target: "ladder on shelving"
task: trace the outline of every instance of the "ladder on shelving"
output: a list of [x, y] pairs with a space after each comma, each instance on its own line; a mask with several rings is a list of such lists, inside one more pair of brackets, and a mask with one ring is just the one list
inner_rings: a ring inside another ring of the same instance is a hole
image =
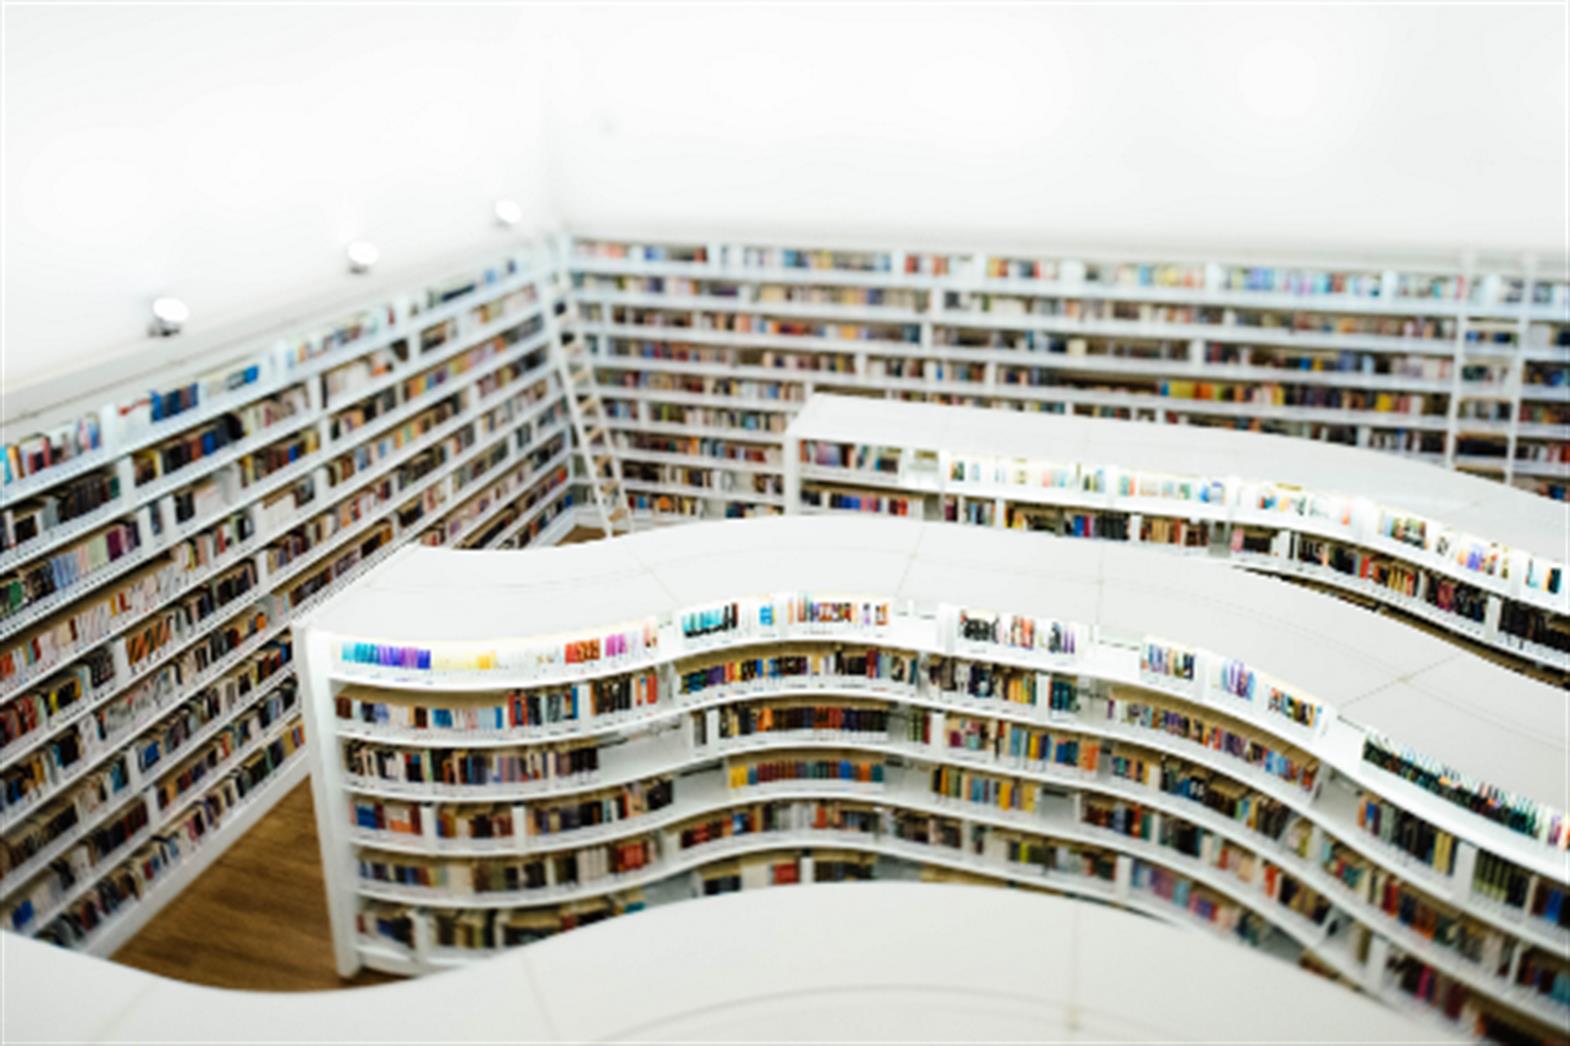
[[584, 340], [571, 330], [564, 332], [557, 311], [558, 304], [571, 311], [576, 304], [557, 288], [541, 287], [542, 293], [550, 293], [554, 299], [544, 311], [550, 338], [551, 350], [567, 402], [578, 450], [585, 465], [602, 529], [607, 537], [632, 530], [632, 517], [624, 488], [620, 464], [609, 429], [603, 401], [597, 391], [592, 364]]

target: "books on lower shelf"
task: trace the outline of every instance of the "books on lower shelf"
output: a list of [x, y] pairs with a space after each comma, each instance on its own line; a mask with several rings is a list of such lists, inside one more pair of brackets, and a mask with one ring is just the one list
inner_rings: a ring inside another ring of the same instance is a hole
[[1154, 699], [1116, 687], [1107, 702], [1108, 721], [1176, 736], [1233, 758], [1312, 794], [1319, 783], [1319, 761], [1306, 754], [1294, 750], [1278, 741], [1269, 740], [1221, 715], [1184, 707], [1167, 699]]

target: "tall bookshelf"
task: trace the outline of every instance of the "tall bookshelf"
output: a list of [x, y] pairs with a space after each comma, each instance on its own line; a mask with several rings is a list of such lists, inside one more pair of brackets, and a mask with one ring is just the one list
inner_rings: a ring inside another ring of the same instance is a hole
[[624, 467], [645, 477], [630, 482], [636, 508], [653, 516], [740, 516], [779, 511], [778, 436], [813, 391], [1283, 433], [1390, 452], [1494, 478], [1563, 500], [1570, 470], [1570, 278], [1530, 264], [1406, 266], [1383, 263], [1233, 263], [1211, 259], [1101, 257], [1022, 252], [938, 251], [578, 236], [567, 260], [605, 394], [618, 414]]
[[1449, 635], [1519, 661], [1559, 683], [1570, 679], [1570, 594], [1565, 543], [1570, 521], [1565, 505], [1398, 458], [1244, 433], [1176, 426], [1152, 439], [1148, 430], [1105, 420], [960, 408], [819, 394], [792, 420], [783, 445], [788, 513], [868, 513], [1135, 543], [1315, 584], [1444, 630]]
[[[1459, 671], [1448, 644], [1320, 595], [1144, 549], [1110, 546], [1087, 558], [1083, 544], [1005, 531], [813, 517], [662, 529], [605, 544], [495, 558], [409, 548], [357, 582], [303, 623], [302, 656], [318, 820], [338, 968], [428, 973], [586, 924], [687, 898], [817, 882], [900, 879], [1004, 883], [1125, 907], [1309, 966], [1451, 1033], [1550, 1040], [1570, 1012], [1562, 987], [1570, 938], [1570, 821], [1552, 805], [1570, 739], [1552, 726], [1562, 694], [1480, 660]], [[1330, 637], [1305, 651], [1304, 635]]]
[[546, 321], [561, 299], [560, 270], [549, 253], [531, 245], [429, 280], [206, 359], [199, 370], [155, 374], [80, 401], [35, 404], [6, 421], [5, 505], [0, 527], [0, 783], [0, 907], [6, 928], [100, 955], [110, 954], [306, 774], [293, 623], [407, 542], [469, 548], [551, 543], [572, 525], [575, 483], [566, 408]]

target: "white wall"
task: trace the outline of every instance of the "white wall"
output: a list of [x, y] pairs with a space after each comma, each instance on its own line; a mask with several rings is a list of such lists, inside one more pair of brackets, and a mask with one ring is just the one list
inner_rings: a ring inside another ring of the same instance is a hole
[[488, 208], [499, 194], [520, 199], [533, 220], [553, 212], [570, 227], [630, 232], [1196, 250], [1353, 253], [1563, 250], [1566, 218], [1566, 15], [1563, 6], [876, 6], [691, 4], [599, 7], [8, 7], [5, 16], [4, 384], [9, 388], [128, 345], [155, 358], [170, 346], [140, 339], [151, 297], [172, 290], [193, 306], [192, 334], [243, 315], [270, 315], [322, 288], [354, 290], [340, 253], [351, 237], [372, 238], [390, 267], [495, 241]]
[[624, 9], [558, 12], [579, 53], [555, 81], [551, 143], [557, 206], [569, 225], [679, 232], [693, 228], [905, 239], [928, 232], [938, 242], [1327, 251], [1566, 250], [1566, 7], [1300, 5], [1021, 6], [691, 7], [677, 12]]
[[338, 288], [356, 291], [342, 254], [345, 243], [361, 235], [377, 244], [387, 267], [399, 267], [498, 240], [490, 209], [497, 196], [515, 197], [538, 222], [547, 208], [535, 46], [517, 10], [337, 7], [110, 7], [11, 7], [5, 12], [5, 234], [4, 381], [9, 389], [48, 373], [82, 365], [129, 342], [153, 359], [178, 345], [142, 338], [152, 297], [175, 292], [192, 307], [191, 335], [243, 316], [264, 316], [298, 299]]

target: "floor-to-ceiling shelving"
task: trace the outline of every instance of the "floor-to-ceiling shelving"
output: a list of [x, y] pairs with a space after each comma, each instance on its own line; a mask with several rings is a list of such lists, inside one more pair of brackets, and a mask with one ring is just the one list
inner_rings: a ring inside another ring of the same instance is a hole
[[1501, 479], [1562, 499], [1570, 471], [1570, 285], [1563, 273], [1535, 273], [1528, 264], [1417, 270], [1385, 264], [1252, 264], [965, 251], [854, 250], [691, 240], [680, 242], [580, 236], [572, 241], [568, 263], [604, 390], [619, 418], [622, 452], [642, 511], [662, 515], [748, 515], [778, 510], [780, 488], [772, 469], [778, 432], [812, 392], [819, 391], [1280, 432], [1397, 453]]

